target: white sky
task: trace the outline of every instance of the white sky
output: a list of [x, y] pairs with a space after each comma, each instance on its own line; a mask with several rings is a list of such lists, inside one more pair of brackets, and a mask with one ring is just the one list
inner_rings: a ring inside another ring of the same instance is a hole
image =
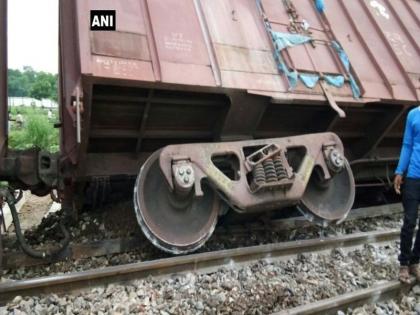
[[8, 68], [21, 69], [25, 66], [29, 66], [38, 71], [42, 71], [54, 73], [58, 73], [58, 0], [8, 0]]

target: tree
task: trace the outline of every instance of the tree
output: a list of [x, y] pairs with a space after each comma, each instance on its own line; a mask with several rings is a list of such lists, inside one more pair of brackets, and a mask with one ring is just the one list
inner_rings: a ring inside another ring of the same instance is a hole
[[27, 77], [23, 75], [23, 73], [18, 70], [9, 69], [8, 72], [8, 92], [10, 96], [14, 96], [19, 97], [29, 96], [29, 93], [30, 85]]
[[23, 67], [23, 71], [11, 69], [8, 70], [8, 90], [9, 96], [22, 97], [32, 97], [38, 99], [48, 98], [57, 101], [57, 87], [58, 75], [56, 75], [44, 72], [39, 72], [35, 71], [30, 67], [27, 66]]
[[40, 100], [45, 98], [49, 98], [51, 94], [51, 88], [52, 88], [51, 84], [47, 79], [43, 78], [38, 78], [32, 86], [30, 92], [30, 97]]

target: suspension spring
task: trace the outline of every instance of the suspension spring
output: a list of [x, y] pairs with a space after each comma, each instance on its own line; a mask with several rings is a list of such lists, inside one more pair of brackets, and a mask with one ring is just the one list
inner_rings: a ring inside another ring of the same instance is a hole
[[261, 163], [255, 166], [252, 172], [253, 172], [253, 175], [255, 183], [259, 185], [262, 184], [264, 184], [266, 180], [265, 171], [264, 173], [264, 168]]
[[269, 158], [262, 162], [264, 169], [266, 180], [267, 183], [274, 182], [278, 181], [277, 180], [277, 176], [276, 171], [274, 164], [273, 159]]
[[280, 153], [274, 157], [274, 164], [277, 177], [277, 181], [278, 179], [279, 181], [285, 178], [288, 178], [288, 175], [286, 170], [283, 164]]

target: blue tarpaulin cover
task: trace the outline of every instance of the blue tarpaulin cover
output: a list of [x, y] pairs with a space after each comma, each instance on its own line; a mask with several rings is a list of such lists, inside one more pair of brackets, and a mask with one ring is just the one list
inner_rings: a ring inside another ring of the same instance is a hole
[[350, 71], [350, 62], [348, 57], [344, 50], [336, 41], [332, 41], [331, 45], [337, 52], [342, 63], [346, 70], [349, 77], [349, 79], [354, 98], [359, 98], [361, 95], [360, 89]]
[[325, 5], [324, 0], [315, 0], [315, 3], [316, 9], [319, 11], [317, 12], [324, 13], [325, 9]]
[[283, 33], [279, 32], [271, 31], [274, 42], [277, 47], [278, 50], [283, 50], [284, 48], [291, 47], [309, 42], [312, 40], [311, 37], [299, 34]]
[[327, 83], [333, 86], [338, 87], [338, 88], [343, 86], [345, 81], [345, 80], [344, 76], [340, 75], [324, 75], [324, 79], [328, 82]]
[[296, 70], [290, 70], [284, 61], [281, 55], [280, 51], [286, 48], [291, 47], [309, 42], [312, 39], [308, 36], [305, 36], [298, 34], [283, 33], [279, 32], [271, 31], [271, 33], [275, 48], [275, 58], [277, 62], [280, 71], [285, 74], [289, 82], [290, 88], [292, 89], [296, 87], [298, 80], [298, 74]]
[[[314, 88], [320, 79], [320, 75], [309, 73], [299, 73], [294, 69], [289, 69], [282, 57], [281, 52], [283, 49], [307, 43], [311, 41], [311, 37], [299, 34], [277, 32], [270, 30], [275, 47], [275, 57], [279, 70], [286, 75], [291, 89], [295, 88], [299, 78], [307, 88]], [[332, 46], [337, 52], [342, 63], [345, 68], [348, 75], [354, 98], [360, 98], [360, 90], [356, 82], [350, 72], [350, 62], [346, 53], [337, 42], [333, 41]], [[343, 75], [324, 75], [323, 78], [329, 84], [338, 88], [342, 87], [346, 81]]]
[[311, 89], [315, 87], [319, 80], [319, 76], [314, 74], [302, 73], [301, 74], [300, 72], [299, 77], [304, 84], [309, 88], [311, 88]]

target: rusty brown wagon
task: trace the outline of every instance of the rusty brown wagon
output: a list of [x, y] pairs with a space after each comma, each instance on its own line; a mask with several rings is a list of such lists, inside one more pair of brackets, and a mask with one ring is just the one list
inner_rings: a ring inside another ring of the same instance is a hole
[[[110, 192], [126, 182], [134, 193], [134, 203], [139, 224], [147, 237], [158, 247], [174, 254], [196, 250], [210, 237], [219, 216], [228, 207], [240, 213], [255, 213], [295, 205], [309, 218], [322, 224], [344, 220], [353, 203], [356, 183], [362, 185], [384, 185], [391, 175], [398, 157], [405, 114], [420, 99], [420, 2], [413, 0], [326, 0], [324, 11], [318, 11], [312, 0], [88, 0], [60, 1], [60, 154], [54, 155], [37, 150], [15, 151], [7, 150], [6, 115], [6, 0], [1, 0], [1, 55], [0, 98], [1, 140], [0, 179], [7, 180], [12, 188], [29, 189], [40, 196], [57, 188], [65, 209], [78, 208], [87, 194], [92, 205], [105, 201]], [[89, 11], [95, 9], [116, 10], [116, 31], [90, 31]]]

